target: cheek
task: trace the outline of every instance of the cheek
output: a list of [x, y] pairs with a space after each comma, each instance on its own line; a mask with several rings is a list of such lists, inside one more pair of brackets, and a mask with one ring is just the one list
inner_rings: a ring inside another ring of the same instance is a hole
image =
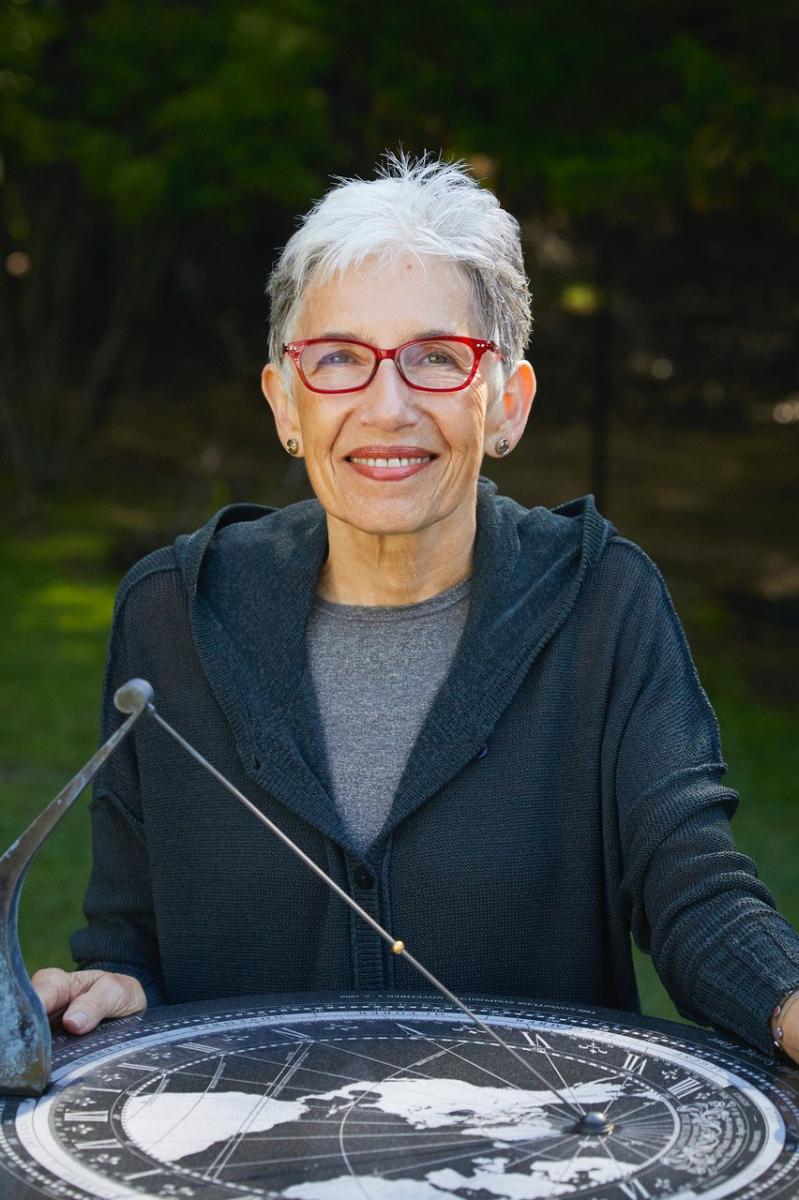
[[346, 418], [346, 413], [319, 402], [319, 397], [311, 395], [311, 399], [304, 397], [298, 406], [298, 418], [306, 456], [315, 460], [323, 459], [332, 453]]
[[464, 439], [477, 452], [482, 452], [482, 443], [486, 421], [487, 389], [480, 387], [469, 394], [460, 413]]

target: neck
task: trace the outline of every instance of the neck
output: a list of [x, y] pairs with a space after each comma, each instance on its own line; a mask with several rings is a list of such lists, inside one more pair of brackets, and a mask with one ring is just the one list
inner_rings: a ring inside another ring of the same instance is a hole
[[413, 604], [430, 598], [453, 586], [472, 573], [476, 515], [472, 510], [470, 522], [465, 523], [461, 514], [454, 514], [413, 533], [384, 534], [367, 532], [353, 527], [327, 514], [329, 555], [321, 570], [316, 591], [321, 598], [337, 603], [367, 606], [396, 606]]

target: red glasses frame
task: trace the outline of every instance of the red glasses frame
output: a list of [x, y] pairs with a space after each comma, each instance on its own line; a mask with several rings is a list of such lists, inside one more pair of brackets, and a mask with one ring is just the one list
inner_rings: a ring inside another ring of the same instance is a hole
[[[425, 392], [451, 392], [461, 390], [469, 386], [476, 374], [483, 356], [489, 350], [502, 357], [502, 353], [493, 341], [455, 335], [443, 335], [437, 338], [431, 337], [412, 339], [392, 349], [383, 348], [353, 338], [314, 338], [285, 343], [282, 348], [283, 352], [289, 354], [303, 383], [309, 390], [321, 394], [338, 394], [355, 392], [366, 389], [373, 380], [383, 359], [393, 360], [400, 376], [409, 388]], [[440, 388], [425, 387], [411, 382], [406, 376], [397, 357], [406, 347], [430, 341], [454, 342], [469, 346], [474, 354], [474, 363], [468, 379], [454, 387]], [[361, 346], [372, 351], [375, 356], [374, 365], [370, 375], [364, 383], [352, 388], [326, 389], [317, 387], [309, 382], [300, 365], [301, 354], [307, 346], [333, 341], [339, 344]]]

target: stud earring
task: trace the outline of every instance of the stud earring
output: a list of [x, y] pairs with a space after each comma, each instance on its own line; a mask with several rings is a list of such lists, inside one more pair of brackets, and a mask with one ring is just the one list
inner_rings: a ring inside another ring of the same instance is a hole
[[509, 453], [510, 449], [511, 449], [510, 444], [507, 438], [500, 438], [495, 444], [495, 451], [499, 456], [503, 456]]
[[288, 453], [293, 456], [297, 456], [299, 449], [299, 442], [294, 438], [288, 438], [285, 445]]

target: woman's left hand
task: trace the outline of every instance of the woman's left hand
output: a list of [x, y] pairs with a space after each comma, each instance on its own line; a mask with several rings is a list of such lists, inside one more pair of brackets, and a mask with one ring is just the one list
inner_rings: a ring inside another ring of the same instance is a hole
[[780, 1044], [785, 1053], [795, 1062], [799, 1064], [799, 991], [791, 996], [786, 1003], [779, 1017], [772, 1017], [771, 1022], [772, 1037], [776, 1034], [777, 1027], [782, 1026], [783, 1034]]

